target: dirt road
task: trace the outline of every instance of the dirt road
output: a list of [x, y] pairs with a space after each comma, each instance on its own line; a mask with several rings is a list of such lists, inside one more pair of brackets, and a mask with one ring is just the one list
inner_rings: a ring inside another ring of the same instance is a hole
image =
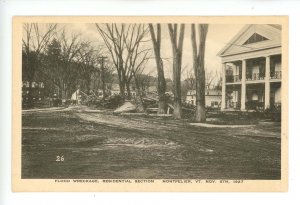
[[86, 107], [78, 107], [61, 110], [23, 112], [22, 147], [22, 178], [141, 178], [156, 179], [179, 178], [210, 179], [280, 179], [280, 124], [271, 122], [260, 122], [255, 127], [235, 128], [214, 128], [193, 126], [184, 120], [176, 120], [143, 116], [114, 116], [111, 111], [92, 110]]

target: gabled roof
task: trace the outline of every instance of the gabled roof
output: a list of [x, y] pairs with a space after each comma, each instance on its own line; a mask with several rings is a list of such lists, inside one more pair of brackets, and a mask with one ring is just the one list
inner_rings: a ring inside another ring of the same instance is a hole
[[[224, 56], [237, 54], [241, 53], [254, 51], [281, 46], [281, 25], [271, 24], [253, 24], [245, 26], [233, 37], [231, 41], [227, 43], [223, 49], [218, 53], [218, 56]], [[254, 38], [259, 37], [260, 39], [255, 41], [255, 40], [250, 38]], [[255, 37], [252, 36], [255, 35]]]

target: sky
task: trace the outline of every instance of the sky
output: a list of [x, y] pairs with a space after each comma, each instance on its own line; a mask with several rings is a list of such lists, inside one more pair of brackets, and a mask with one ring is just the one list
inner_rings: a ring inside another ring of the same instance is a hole
[[[221, 72], [221, 58], [217, 54], [245, 25], [239, 24], [210, 24], [208, 30], [206, 42], [205, 62], [205, 66], [206, 72], [215, 71]], [[162, 24], [162, 39], [161, 52], [162, 58], [165, 58], [164, 63], [165, 77], [172, 79], [172, 49], [168, 31], [167, 24]], [[101, 44], [102, 39], [96, 28], [95, 24], [68, 24], [66, 27], [70, 29], [71, 33], [81, 33], [83, 39], [88, 40], [96, 44]], [[182, 79], [185, 79], [189, 70], [192, 71], [192, 53], [190, 25], [186, 25], [185, 30], [183, 51], [182, 74]], [[154, 76], [156, 75], [156, 65], [154, 59], [150, 59], [146, 67], [145, 72], [150, 73]], [[148, 43], [149, 48], [152, 48], [152, 42], [150, 41]], [[148, 38], [150, 39], [150, 33]]]

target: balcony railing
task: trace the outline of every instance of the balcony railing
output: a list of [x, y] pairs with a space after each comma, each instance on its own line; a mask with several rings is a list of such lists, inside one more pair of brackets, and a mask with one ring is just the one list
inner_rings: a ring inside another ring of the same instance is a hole
[[240, 82], [241, 80], [239, 75], [227, 75], [226, 78], [226, 82], [231, 83]]
[[262, 80], [264, 80], [264, 76], [260, 75], [260, 73], [252, 73], [252, 75], [248, 75], [247, 77], [247, 81]]
[[271, 79], [281, 79], [282, 77], [282, 72], [280, 71], [274, 71], [276, 72], [271, 72]]
[[[247, 73], [246, 80], [249, 81], [264, 80], [265, 78], [265, 76], [264, 76], [259, 73]], [[226, 78], [226, 82], [228, 83], [232, 83], [241, 82], [241, 78], [240, 75], [227, 75]], [[281, 79], [282, 77], [282, 72], [280, 71], [270, 72], [270, 78], [273, 79]]]

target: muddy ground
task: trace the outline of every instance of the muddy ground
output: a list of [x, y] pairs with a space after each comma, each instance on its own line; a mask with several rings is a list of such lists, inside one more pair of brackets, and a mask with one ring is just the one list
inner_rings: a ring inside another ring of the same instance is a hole
[[[175, 120], [168, 118], [163, 118], [143, 116], [114, 116], [111, 111], [105, 111], [93, 110], [84, 106], [57, 110], [44, 110], [23, 112], [22, 121], [22, 178], [58, 179], [63, 178], [123, 178], [166, 179], [173, 178], [213, 179], [280, 179], [280, 148], [281, 144], [280, 131], [280, 123], [258, 120], [257, 124], [250, 127], [238, 128], [214, 128], [191, 126], [187, 120]], [[57, 161], [58, 157], [63, 157], [63, 161]]]

